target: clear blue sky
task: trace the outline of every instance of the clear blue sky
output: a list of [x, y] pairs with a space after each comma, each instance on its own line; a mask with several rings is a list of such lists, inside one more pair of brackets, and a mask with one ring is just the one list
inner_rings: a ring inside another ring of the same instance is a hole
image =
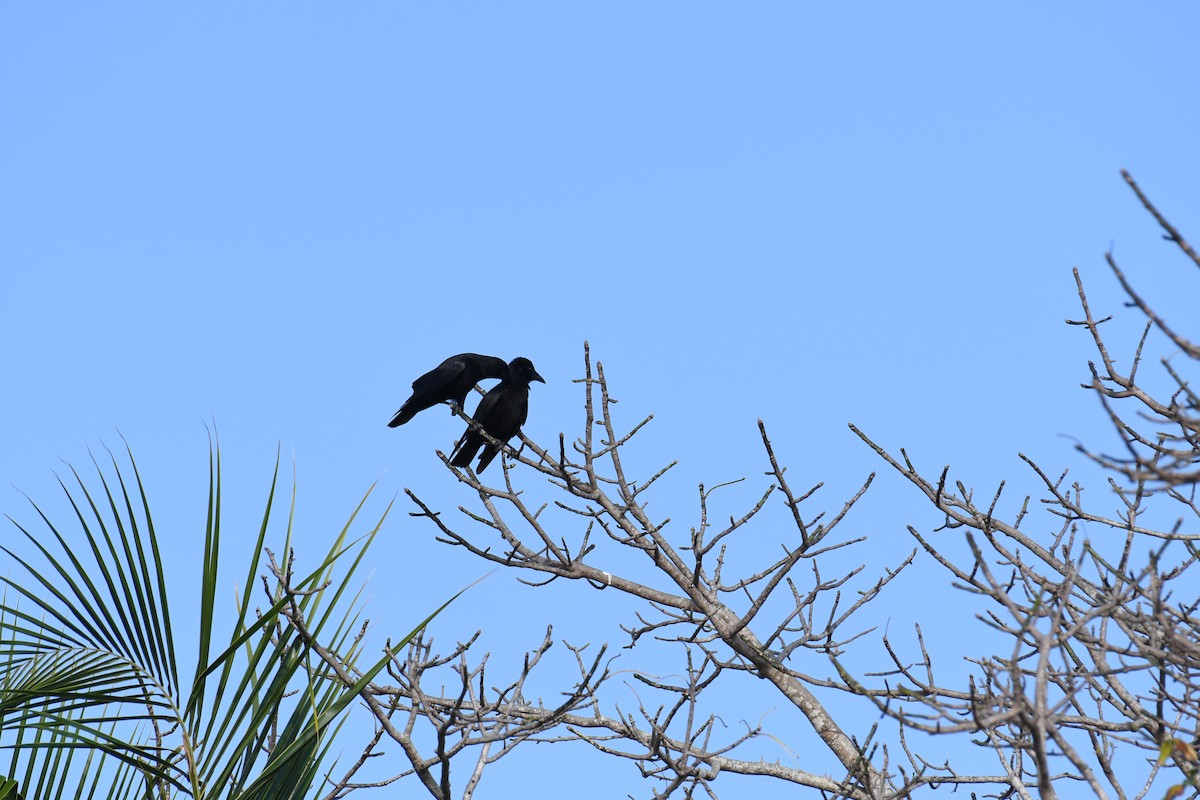
[[[417, 375], [461, 350], [531, 358], [548, 383], [534, 385], [527, 433], [544, 443], [581, 429], [582, 341], [605, 363], [625, 423], [656, 414], [638, 455], [648, 466], [681, 460], [654, 503], [685, 534], [695, 516], [695, 486], [748, 476], [752, 495], [765, 467], [754, 424], [762, 416], [798, 483], [827, 481], [823, 504], [834, 509], [870, 471], [884, 468], [845, 428], [848, 421], [933, 469], [950, 462], [965, 482], [987, 493], [1002, 477], [1033, 488], [1015, 453], [1025, 451], [1054, 471], [1078, 463], [1064, 435], [1104, 437], [1095, 401], [1079, 389], [1089, 355], [1083, 333], [1061, 323], [1078, 313], [1071, 268], [1078, 264], [1102, 313], [1123, 311], [1101, 257], [1108, 247], [1166, 309], [1191, 314], [1194, 279], [1118, 176], [1126, 167], [1177, 225], [1199, 239], [1200, 7], [1190, 3], [926, 4], [420, 4], [368, 2], [325, 6], [269, 4], [7, 3], [0, 7], [0, 262], [3, 272], [0, 510], [27, 519], [20, 492], [50, 499], [60, 458], [83, 466], [88, 447], [129, 438], [186, 585], [202, 531], [208, 421], [216, 420], [226, 461], [231, 517], [251, 536], [277, 446], [297, 472], [301, 555], [316, 557], [373, 481], [379, 507], [407, 486], [446, 512], [473, 498], [441, 468], [432, 451], [449, 448], [463, 426], [438, 410], [397, 431], [384, 427]], [[563, 638], [621, 639], [622, 614], [582, 586], [556, 586], [540, 595], [501, 572], [474, 589], [434, 629], [445, 644], [485, 627], [485, 646], [504, 653], [535, 642], [548, 621]], [[402, 500], [375, 548], [370, 615], [389, 634], [487, 570], [462, 552], [439, 546]], [[895, 476], [883, 474], [851, 525], [882, 551], [904, 551], [906, 523], [928, 528], [937, 520]], [[479, 797], [550, 794], [557, 769], [595, 768], [596, 755], [551, 763], [542, 749], [491, 768]], [[893, 629], [907, 628], [924, 610], [903, 594], [944, 575], [927, 563], [891, 605]], [[595, 798], [641, 791], [634, 769], [593, 771]], [[761, 780], [725, 784], [728, 798], [765, 790]], [[777, 712], [775, 734], [788, 741], [795, 722]], [[781, 536], [767, 527], [755, 534], [770, 548]]]

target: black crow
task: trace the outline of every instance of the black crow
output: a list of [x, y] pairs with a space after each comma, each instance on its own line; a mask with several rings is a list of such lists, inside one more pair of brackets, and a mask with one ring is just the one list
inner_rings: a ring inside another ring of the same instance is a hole
[[468, 393], [480, 380], [488, 378], [503, 378], [508, 375], [509, 367], [501, 358], [470, 353], [463, 353], [448, 358], [437, 367], [418, 378], [412, 384], [413, 394], [396, 413], [387, 426], [394, 427], [405, 424], [419, 412], [442, 402], [452, 402], [462, 406]]
[[[530, 382], [536, 380], [545, 383], [528, 358], [518, 357], [508, 365], [508, 374], [482, 398], [474, 414], [474, 420], [492, 437], [502, 442], [506, 442], [517, 434], [527, 417]], [[473, 427], [469, 427], [455, 448], [451, 463], [457, 467], [467, 467], [481, 446], [485, 447], [476, 471], [481, 474], [499, 451], [497, 447], [486, 443], [482, 435]]]

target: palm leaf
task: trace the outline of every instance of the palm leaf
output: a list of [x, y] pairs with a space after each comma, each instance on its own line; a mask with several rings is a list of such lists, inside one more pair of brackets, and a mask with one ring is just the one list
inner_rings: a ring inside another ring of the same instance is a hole
[[[389, 662], [386, 656], [360, 671], [353, 664], [362, 653], [356, 635], [362, 590], [351, 591], [352, 580], [390, 509], [390, 504], [365, 534], [352, 533], [372, 491], [367, 491], [314, 570], [293, 579], [294, 488], [275, 575], [263, 583], [265, 545], [273, 536], [279, 469], [278, 453], [254, 547], [239, 555], [247, 569], [234, 609], [223, 608], [217, 598], [222, 586], [222, 481], [220, 451], [214, 439], [210, 441], [209, 482], [200, 580], [198, 653], [191, 679], [181, 679], [162, 559], [147, 490], [127, 443], [124, 451], [128, 467], [108, 450], [107, 466], [92, 457], [97, 479], [89, 482], [71, 467], [70, 482], [59, 480], [74, 521], [70, 526], [55, 525], [49, 510], [30, 500], [43, 529], [39, 534], [17, 523], [20, 541], [4, 548], [16, 566], [0, 583], [0, 745], [13, 753], [8, 774], [27, 798], [88, 797], [168, 797], [174, 790], [198, 798], [262, 799], [306, 796], [320, 782], [321, 770], [353, 700]], [[321, 653], [341, 653], [338, 672], [312, 646], [321, 642]], [[445, 603], [400, 641], [406, 642], [445, 607]], [[255, 592], [266, 588], [266, 608], [254, 607]]]

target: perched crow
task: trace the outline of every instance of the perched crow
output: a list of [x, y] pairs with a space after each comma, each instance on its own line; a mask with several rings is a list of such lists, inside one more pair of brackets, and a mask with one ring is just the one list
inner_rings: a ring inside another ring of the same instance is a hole
[[[503, 443], [517, 434], [527, 417], [530, 382], [536, 380], [545, 383], [528, 358], [518, 357], [508, 365], [508, 374], [482, 398], [474, 414], [474, 420], [490, 435]], [[469, 426], [455, 448], [451, 463], [458, 467], [467, 467], [481, 446], [485, 447], [476, 471], [481, 474], [499, 451], [497, 447], [486, 443], [482, 435]]]
[[506, 378], [510, 367], [500, 358], [470, 353], [463, 353], [446, 359], [439, 366], [416, 379], [412, 384], [413, 394], [398, 411], [387, 425], [392, 428], [405, 424], [419, 412], [442, 402], [452, 402], [462, 406], [468, 393], [480, 380], [488, 378]]

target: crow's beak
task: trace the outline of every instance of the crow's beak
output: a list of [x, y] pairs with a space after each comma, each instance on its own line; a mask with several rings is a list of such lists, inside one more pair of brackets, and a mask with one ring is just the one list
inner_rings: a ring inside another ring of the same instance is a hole
[[546, 382], [543, 377], [539, 375], [535, 369], [532, 375], [532, 379], [543, 383], [547, 383]]

